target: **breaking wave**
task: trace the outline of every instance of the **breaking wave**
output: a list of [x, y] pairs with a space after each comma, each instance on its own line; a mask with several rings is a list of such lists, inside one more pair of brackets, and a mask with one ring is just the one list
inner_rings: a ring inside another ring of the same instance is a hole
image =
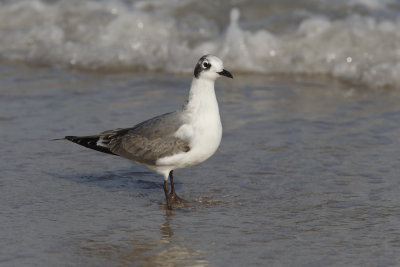
[[294, 4], [289, 1], [272, 1], [266, 4], [261, 1], [222, 1], [198, 3], [202, 1], [127, 1], [63, 0], [55, 1], [21, 0], [0, 2], [0, 59], [10, 61], [17, 61], [54, 66], [66, 66], [94, 70], [102, 69], [163, 71], [173, 73], [191, 72], [195, 61], [203, 54], [212, 53], [222, 58], [231, 71], [244, 73], [329, 75], [345, 81], [370, 87], [400, 87], [400, 6], [397, 1], [377, 0], [327, 1], [315, 5], [314, 1], [300, 1]]

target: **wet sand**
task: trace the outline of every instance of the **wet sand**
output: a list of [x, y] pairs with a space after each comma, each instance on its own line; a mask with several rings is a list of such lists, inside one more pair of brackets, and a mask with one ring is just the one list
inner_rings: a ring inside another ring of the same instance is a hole
[[93, 151], [65, 141], [48, 141], [66, 135], [87, 135], [114, 128], [131, 126], [148, 118], [179, 108], [186, 96], [191, 78], [185, 75], [177, 76], [159, 73], [91, 73], [52, 68], [35, 68], [4, 63], [0, 68], [0, 146], [2, 150], [0, 165], [0, 266], [286, 266], [391, 266], [400, 263], [400, 196], [399, 164], [400, 96], [396, 90], [366, 89], [338, 82], [327, 77], [253, 76], [236, 74], [234, 80], [217, 80], [217, 91], [224, 130], [222, 143], [216, 154], [204, 164], [175, 172], [178, 195], [189, 201], [185, 207], [168, 212], [165, 208], [161, 177], [127, 160]]

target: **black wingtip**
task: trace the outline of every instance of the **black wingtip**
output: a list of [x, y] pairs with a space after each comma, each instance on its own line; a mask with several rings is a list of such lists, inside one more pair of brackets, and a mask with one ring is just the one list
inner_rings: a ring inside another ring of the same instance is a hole
[[102, 146], [97, 145], [97, 141], [99, 140], [99, 136], [93, 135], [95, 136], [82, 136], [84, 137], [76, 136], [65, 136], [65, 138], [63, 138], [72, 142], [91, 149], [96, 150], [101, 152], [110, 154], [115, 155], [113, 152], [111, 152], [109, 148]]
[[93, 147], [97, 146], [95, 145], [98, 139], [98, 137], [92, 138], [93, 137], [88, 137], [70, 136], [65, 136], [65, 138], [64, 139], [78, 144], [86, 147], [94, 149]]
[[64, 138], [61, 138], [51, 139], [48, 141], [53, 141], [66, 140], [65, 136]]
[[70, 141], [74, 141], [75, 140], [76, 141], [78, 137], [76, 136], [66, 136], [63, 138]]

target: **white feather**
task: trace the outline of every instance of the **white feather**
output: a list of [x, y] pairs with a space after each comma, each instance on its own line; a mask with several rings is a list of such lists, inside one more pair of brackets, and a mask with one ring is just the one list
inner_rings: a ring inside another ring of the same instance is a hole
[[219, 58], [212, 56], [207, 56], [212, 67], [200, 75], [199, 78], [193, 78], [187, 102], [182, 108], [181, 115], [186, 123], [181, 126], [175, 134], [175, 136], [180, 138], [189, 142], [190, 149], [188, 152], [184, 152], [158, 159], [155, 166], [149, 167], [164, 176], [165, 180], [168, 180], [168, 175], [171, 170], [182, 168], [198, 164], [204, 161], [213, 155], [219, 146], [222, 135], [222, 126], [220, 118], [219, 109], [214, 87], [215, 81], [219, 76], [218, 72], [223, 71], [223, 63]]

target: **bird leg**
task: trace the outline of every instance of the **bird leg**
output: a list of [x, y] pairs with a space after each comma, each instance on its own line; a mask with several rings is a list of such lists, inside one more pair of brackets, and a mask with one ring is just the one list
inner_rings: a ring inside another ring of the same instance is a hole
[[168, 183], [165, 179], [164, 181], [164, 191], [166, 199], [167, 208], [170, 210], [172, 210], [171, 199], [169, 195]]
[[177, 195], [175, 191], [173, 179], [173, 171], [171, 170], [169, 174], [169, 177], [171, 186], [171, 190], [170, 197], [172, 200], [173, 201], [179, 203], [183, 202], [183, 200], [179, 197]]
[[171, 192], [169, 192], [168, 184], [167, 180], [164, 180], [164, 191], [166, 199], [167, 206], [171, 211], [172, 207], [172, 203], [181, 203], [184, 201], [179, 197], [178, 197], [175, 191], [175, 189], [173, 179], [173, 172], [172, 170], [169, 174], [169, 176], [171, 187]]

